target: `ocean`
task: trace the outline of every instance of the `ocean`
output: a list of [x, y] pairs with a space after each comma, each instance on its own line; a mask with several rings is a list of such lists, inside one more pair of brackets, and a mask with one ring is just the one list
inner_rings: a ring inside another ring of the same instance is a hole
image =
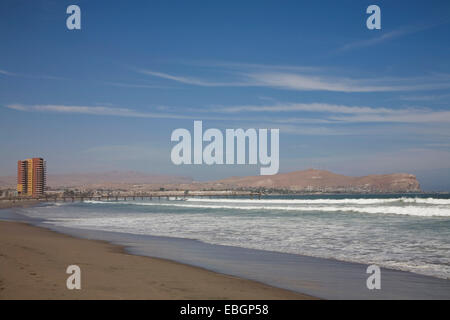
[[238, 197], [234, 198], [196, 198], [142, 201], [91, 201], [68, 203], [50, 203], [31, 208], [18, 209], [21, 214], [33, 219], [39, 219], [44, 226], [69, 228], [79, 230], [103, 231], [133, 235], [143, 235], [197, 240], [202, 243], [322, 258], [370, 265], [375, 264], [385, 268], [406, 271], [442, 279], [450, 279], [450, 195], [431, 194], [405, 195], [339, 195], [295, 196], [264, 196], [259, 200]]

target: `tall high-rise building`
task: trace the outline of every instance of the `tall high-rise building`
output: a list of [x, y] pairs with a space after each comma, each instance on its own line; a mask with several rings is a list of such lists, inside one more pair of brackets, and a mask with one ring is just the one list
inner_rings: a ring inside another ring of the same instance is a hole
[[18, 161], [17, 186], [17, 191], [19, 195], [35, 197], [43, 195], [45, 190], [46, 182], [46, 162], [41, 158], [31, 158], [33, 159], [20, 160]]

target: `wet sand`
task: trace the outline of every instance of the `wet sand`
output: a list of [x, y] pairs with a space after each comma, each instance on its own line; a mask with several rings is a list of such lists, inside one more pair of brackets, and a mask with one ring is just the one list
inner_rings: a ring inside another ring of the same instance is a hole
[[4, 200], [0, 200], [0, 209], [5, 209], [19, 207], [29, 207], [37, 204], [41, 202], [38, 200], [24, 200], [16, 201]]
[[[0, 221], [0, 299], [313, 299], [309, 296], [273, 287], [258, 282], [212, 272], [204, 269], [162, 259], [139, 256], [128, 254], [119, 246], [100, 241], [80, 239], [24, 223]], [[68, 290], [66, 286], [67, 275], [66, 268], [70, 265], [78, 265], [81, 269], [81, 290]]]

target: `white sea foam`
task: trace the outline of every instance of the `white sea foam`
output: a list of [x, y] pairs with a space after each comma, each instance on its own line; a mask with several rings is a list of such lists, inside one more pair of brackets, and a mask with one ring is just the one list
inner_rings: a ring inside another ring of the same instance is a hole
[[126, 202], [120, 202], [106, 201], [90, 200], [85, 200], [84, 203], [93, 204], [122, 204]]
[[422, 204], [441, 205], [450, 205], [450, 199], [445, 199], [425, 198], [402, 198], [402, 201], [406, 203], [417, 203]]
[[427, 204], [446, 205], [450, 205], [450, 199], [418, 198], [409, 198], [403, 197], [401, 198], [383, 198], [361, 199], [260, 199], [256, 200], [248, 199], [211, 199], [191, 198], [185, 199], [190, 202], [207, 202], [230, 203], [251, 203], [280, 204], [367, 204], [400, 203], [418, 203]]
[[449, 199], [421, 198], [404, 198], [370, 199], [272, 199], [254, 200], [238, 198], [234, 199], [193, 199], [186, 201], [159, 200], [147, 201], [86, 201], [84, 205], [76, 202], [61, 206], [38, 207], [22, 209], [29, 216], [43, 219], [51, 224], [76, 228], [195, 239], [210, 243], [306, 255], [372, 264], [450, 279], [450, 232], [448, 228], [450, 210]]
[[286, 211], [309, 212], [350, 212], [380, 214], [393, 214], [428, 217], [450, 217], [450, 208], [437, 208], [413, 206], [380, 206], [376, 207], [362, 206], [357, 207], [355, 206], [263, 206], [265, 205], [257, 206], [256, 205], [250, 206], [228, 205], [188, 204], [179, 204], [157, 203], [135, 203], [138, 205], [152, 205], [181, 207], [188, 208], [211, 209], [225, 209], [248, 210], [268, 210], [266, 211], [275, 210]]
[[[348, 198], [342, 199], [244, 199], [236, 198], [232, 199], [216, 198], [190, 198], [182, 199], [188, 202], [197, 202], [220, 203], [265, 204], [339, 204], [337, 205], [353, 204], [357, 205], [362, 204], [382, 204], [399, 203], [397, 204], [405, 203], [412, 204], [416, 203], [418, 204], [441, 205], [450, 205], [450, 199], [422, 198], [412, 198], [403, 197], [399, 198], [378, 198], [352, 199]], [[132, 204], [141, 203], [137, 201], [109, 201], [87, 200], [84, 203], [101, 204], [123, 204], [125, 203]], [[180, 199], [171, 197], [169, 201], [180, 201]]]
[[[288, 199], [253, 200], [245, 199], [191, 199], [187, 202], [173, 201], [150, 201], [146, 202], [124, 201], [113, 202], [101, 201], [86, 201], [86, 203], [97, 204], [109, 204], [124, 205], [178, 207], [183, 208], [214, 209], [239, 210], [287, 211], [302, 212], [344, 212], [378, 214], [391, 214], [415, 216], [428, 217], [450, 217], [450, 205], [446, 205], [447, 199], [422, 199], [418, 198], [376, 199], [314, 199], [310, 200]], [[287, 204], [283, 206], [279, 204]]]

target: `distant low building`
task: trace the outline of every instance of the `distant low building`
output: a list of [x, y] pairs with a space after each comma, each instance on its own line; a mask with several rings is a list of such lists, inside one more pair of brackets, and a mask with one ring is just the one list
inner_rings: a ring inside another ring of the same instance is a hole
[[32, 159], [20, 160], [18, 161], [17, 186], [17, 192], [19, 196], [27, 196], [36, 197], [41, 196], [44, 194], [46, 183], [46, 163], [43, 158], [30, 158]]

